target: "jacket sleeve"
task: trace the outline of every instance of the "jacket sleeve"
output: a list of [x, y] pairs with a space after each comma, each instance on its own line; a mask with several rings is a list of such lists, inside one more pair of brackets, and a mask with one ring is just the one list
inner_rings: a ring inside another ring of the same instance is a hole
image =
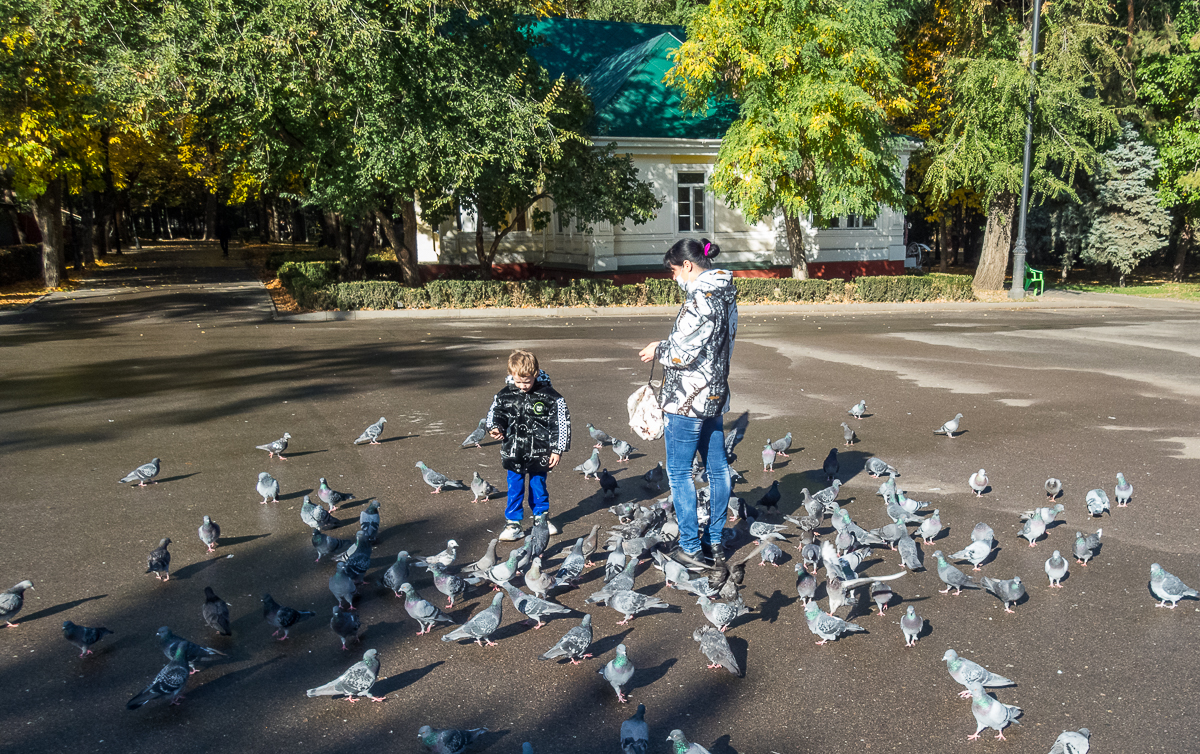
[[716, 316], [711, 303], [702, 293], [698, 293], [680, 315], [669, 337], [660, 343], [656, 351], [656, 358], [666, 367], [686, 369], [693, 365], [701, 355], [716, 325]]
[[564, 398], [560, 397], [556, 399], [555, 412], [555, 436], [552, 440], [553, 451], [561, 456], [566, 454], [570, 450], [571, 428], [569, 409]]
[[503, 408], [500, 404], [499, 393], [494, 398], [487, 414], [485, 425], [489, 430], [495, 428], [506, 432], [508, 423], [508, 418], [504, 413]]

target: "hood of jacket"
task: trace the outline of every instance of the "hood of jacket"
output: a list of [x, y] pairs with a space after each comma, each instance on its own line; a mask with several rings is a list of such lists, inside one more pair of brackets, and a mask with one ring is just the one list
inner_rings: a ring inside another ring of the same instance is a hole
[[[535, 379], [534, 388], [541, 386], [550, 387], [551, 383], [549, 376], [544, 370], [540, 369]], [[506, 376], [506, 385], [514, 385], [515, 383], [513, 376], [511, 374]]]
[[736, 293], [732, 272], [728, 270], [712, 268], [704, 271], [694, 280], [686, 284], [686, 292], [689, 297], [699, 292], [714, 293]]

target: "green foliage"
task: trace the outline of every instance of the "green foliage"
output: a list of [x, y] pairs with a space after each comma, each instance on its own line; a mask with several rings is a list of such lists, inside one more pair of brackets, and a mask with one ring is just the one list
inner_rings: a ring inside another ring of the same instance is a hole
[[974, 300], [973, 277], [965, 275], [951, 275], [933, 273], [925, 275], [859, 277], [854, 280], [854, 301], [870, 302], [932, 301], [936, 300], [967, 301]]
[[41, 278], [43, 273], [41, 251], [40, 246], [33, 244], [27, 244], [4, 247], [0, 247], [0, 285], [4, 285]]
[[586, 17], [595, 20], [606, 20], [653, 24], [684, 25], [699, 4], [694, 0], [590, 0], [582, 5], [586, 5]]
[[845, 283], [840, 279], [827, 280], [821, 279], [808, 279], [734, 278], [739, 303], [747, 303], [801, 302], [812, 303], [841, 298]]

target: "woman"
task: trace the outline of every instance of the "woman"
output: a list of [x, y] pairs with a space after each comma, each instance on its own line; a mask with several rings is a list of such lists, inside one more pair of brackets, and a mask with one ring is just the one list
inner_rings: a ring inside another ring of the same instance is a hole
[[[724, 446], [723, 416], [729, 409], [728, 374], [737, 327], [736, 289], [731, 272], [711, 266], [721, 249], [707, 240], [684, 239], [675, 243], [664, 256], [664, 264], [684, 291], [684, 301], [668, 339], [648, 344], [639, 354], [643, 363], [657, 359], [664, 367], [665, 376], [660, 398], [665, 420], [666, 468], [680, 530], [680, 550], [675, 557], [686, 565], [703, 566], [703, 550], [711, 550], [714, 561], [723, 562], [722, 534], [731, 489]], [[692, 461], [698, 450], [704, 460], [710, 483], [710, 515], [707, 531], [699, 531], [696, 492], [692, 476]]]

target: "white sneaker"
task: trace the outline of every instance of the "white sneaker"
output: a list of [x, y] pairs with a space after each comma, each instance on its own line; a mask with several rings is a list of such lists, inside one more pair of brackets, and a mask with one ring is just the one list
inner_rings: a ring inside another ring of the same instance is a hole
[[498, 537], [499, 540], [506, 542], [516, 541], [523, 538], [524, 534], [520, 522], [513, 521], [509, 521]]
[[553, 536], [559, 534], [559, 529], [549, 520], [547, 515], [535, 517], [535, 523], [540, 519], [545, 518], [547, 525], [549, 534]]

